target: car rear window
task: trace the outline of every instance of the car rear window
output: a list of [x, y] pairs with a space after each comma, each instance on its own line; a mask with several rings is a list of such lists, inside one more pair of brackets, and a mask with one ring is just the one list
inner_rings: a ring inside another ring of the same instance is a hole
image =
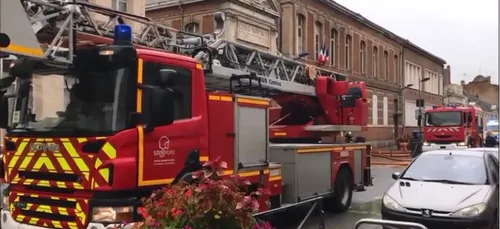
[[482, 157], [459, 155], [425, 155], [425, 154], [418, 157], [403, 174], [402, 178], [406, 178], [418, 180], [445, 180], [465, 183], [474, 184], [486, 184], [488, 180], [486, 172], [485, 162]]

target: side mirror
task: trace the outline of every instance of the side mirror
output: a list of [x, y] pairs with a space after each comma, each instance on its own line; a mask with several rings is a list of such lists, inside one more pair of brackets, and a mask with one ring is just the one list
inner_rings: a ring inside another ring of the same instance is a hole
[[150, 93], [147, 117], [146, 116], [145, 125], [146, 123], [145, 131], [149, 132], [153, 131], [155, 126], [164, 126], [172, 124], [174, 120], [174, 94], [172, 90], [168, 88], [167, 89], [163, 89], [156, 87], [152, 87], [154, 88], [150, 88]]
[[472, 115], [473, 114], [469, 113], [467, 115], [467, 120], [470, 124], [473, 120]]
[[3, 95], [5, 94], [2, 94], [6, 92], [0, 92], [0, 128], [4, 129], [8, 128], [8, 124], [9, 108], [8, 98]]
[[171, 86], [173, 79], [177, 74], [177, 71], [176, 71], [172, 69], [161, 69], [159, 70], [160, 76], [160, 78], [162, 85], [167, 86]]
[[401, 176], [401, 173], [399, 172], [395, 172], [393, 173], [392, 174], [392, 179], [396, 180], [400, 178], [399, 177]]

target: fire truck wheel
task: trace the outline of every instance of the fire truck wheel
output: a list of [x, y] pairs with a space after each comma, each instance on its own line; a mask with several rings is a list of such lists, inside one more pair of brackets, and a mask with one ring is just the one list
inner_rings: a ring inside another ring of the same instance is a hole
[[335, 181], [334, 188], [334, 196], [325, 200], [324, 207], [325, 211], [342, 213], [347, 211], [351, 203], [352, 199], [353, 191], [352, 174], [348, 168], [341, 168], [339, 172]]

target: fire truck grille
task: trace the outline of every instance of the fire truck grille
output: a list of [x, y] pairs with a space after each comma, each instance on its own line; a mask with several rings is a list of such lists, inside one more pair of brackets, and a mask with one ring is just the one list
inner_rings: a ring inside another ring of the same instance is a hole
[[84, 228], [87, 222], [88, 200], [75, 198], [67, 198], [51, 196], [44, 196], [36, 194], [24, 194], [15, 192], [11, 192], [9, 198], [11, 204], [10, 206], [14, 219], [19, 222], [32, 225], [51, 228], [66, 229], [75, 229]]

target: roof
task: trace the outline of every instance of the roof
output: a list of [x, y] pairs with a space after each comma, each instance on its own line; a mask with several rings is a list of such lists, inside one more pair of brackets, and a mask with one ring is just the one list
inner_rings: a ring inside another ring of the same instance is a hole
[[492, 104], [486, 102], [473, 95], [472, 93], [465, 91], [464, 90], [464, 95], [466, 96], [469, 101], [470, 102], [474, 102], [484, 111], [489, 112], [493, 112], [492, 105]]
[[169, 59], [175, 59], [181, 61], [190, 62], [195, 64], [199, 63], [197, 60], [191, 57], [173, 53], [167, 52], [163, 50], [144, 49], [140, 48], [136, 50], [139, 55], [152, 55]]
[[403, 38], [397, 35], [377, 24], [373, 22], [362, 16], [362, 15], [351, 10], [332, 0], [318, 0], [321, 2], [340, 12], [353, 19], [381, 33], [385, 36], [391, 39], [395, 40], [404, 46], [405, 46], [442, 64], [446, 64], [445, 60], [427, 51], [406, 39]]

